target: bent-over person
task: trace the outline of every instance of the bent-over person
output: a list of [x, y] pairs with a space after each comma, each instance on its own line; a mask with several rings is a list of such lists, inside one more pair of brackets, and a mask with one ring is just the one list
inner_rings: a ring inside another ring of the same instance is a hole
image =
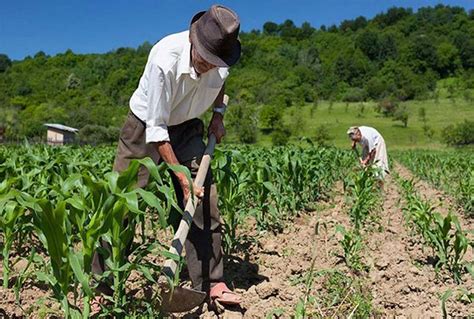
[[374, 128], [366, 126], [361, 126], [355, 127], [355, 126], [348, 129], [347, 133], [352, 142], [352, 148], [355, 149], [358, 142], [362, 148], [362, 155], [359, 162], [364, 166], [371, 164], [373, 164], [380, 169], [377, 175], [382, 181], [389, 172], [389, 167], [385, 141], [381, 134]]

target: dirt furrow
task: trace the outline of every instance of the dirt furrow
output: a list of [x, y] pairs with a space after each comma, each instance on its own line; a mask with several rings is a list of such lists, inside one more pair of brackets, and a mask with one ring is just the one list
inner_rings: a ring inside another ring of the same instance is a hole
[[[373, 234], [370, 238], [368, 245], [371, 249], [372, 269], [370, 275], [371, 284], [373, 288], [374, 304], [384, 315], [416, 318], [425, 317], [442, 317], [440, 297], [449, 289], [456, 292], [461, 286], [472, 287], [472, 280], [468, 273], [463, 276], [464, 283], [460, 286], [456, 285], [447, 273], [443, 271], [436, 273], [434, 266], [434, 255], [432, 250], [423, 246], [421, 236], [411, 233], [405, 225], [402, 209], [404, 201], [399, 189], [393, 177], [389, 176], [385, 188], [385, 199], [381, 208], [380, 219], [383, 232]], [[442, 198], [442, 204], [437, 209], [446, 213], [453, 201], [448, 200], [446, 195], [432, 188], [424, 182], [417, 182], [416, 189], [422, 196], [435, 203]], [[473, 314], [472, 305], [464, 304], [452, 298], [447, 301], [447, 308], [450, 314], [456, 316], [465, 316]], [[407, 169], [396, 163], [395, 170], [401, 177], [411, 180], [412, 176]], [[464, 219], [464, 226], [470, 226]], [[465, 257], [469, 260], [470, 254]]]

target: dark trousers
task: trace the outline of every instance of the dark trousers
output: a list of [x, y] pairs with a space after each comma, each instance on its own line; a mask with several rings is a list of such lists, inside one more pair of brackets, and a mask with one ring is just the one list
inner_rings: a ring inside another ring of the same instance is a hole
[[[194, 288], [207, 292], [214, 283], [223, 281], [223, 265], [221, 241], [221, 217], [217, 206], [218, 200], [216, 187], [213, 183], [210, 168], [204, 184], [205, 193], [204, 197], [196, 209], [192, 225], [185, 244], [187, 268]], [[180, 163], [190, 169], [193, 179], [196, 175], [206, 146], [203, 142], [204, 128], [203, 122], [198, 119], [193, 119], [178, 125], [169, 127], [170, 142]], [[161, 161], [155, 144], [145, 144], [145, 124], [130, 112], [121, 132], [113, 169], [120, 172], [127, 168], [131, 159], [138, 159], [150, 156], [157, 164]], [[99, 274], [103, 273], [106, 268], [102, 256], [96, 252], [92, 264], [92, 272]], [[138, 187], [145, 187], [148, 182], [149, 174], [145, 167], [141, 167], [138, 175]], [[171, 173], [178, 201], [184, 210], [183, 192], [175, 176]], [[103, 293], [111, 293], [110, 288], [102, 282], [97, 289]], [[179, 223], [180, 217], [174, 219], [175, 227]], [[101, 246], [107, 249], [108, 244], [102, 241]]]

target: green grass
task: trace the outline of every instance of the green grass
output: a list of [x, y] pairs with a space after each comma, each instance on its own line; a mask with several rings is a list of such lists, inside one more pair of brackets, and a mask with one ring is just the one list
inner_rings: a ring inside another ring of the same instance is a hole
[[[454, 102], [450, 99], [441, 99], [437, 102], [433, 100], [403, 102], [407, 107], [409, 113], [408, 128], [403, 127], [402, 123], [379, 115], [375, 110], [376, 102], [352, 103], [334, 102], [331, 108], [329, 101], [321, 101], [311, 117], [311, 104], [299, 107], [293, 106], [285, 109], [283, 119], [292, 131], [291, 141], [295, 142], [304, 136], [311, 138], [315, 136], [318, 128], [322, 124], [326, 125], [332, 138], [331, 144], [339, 147], [348, 148], [350, 143], [346, 134], [348, 127], [357, 125], [371, 126], [377, 129], [384, 137], [389, 150], [418, 148], [437, 149], [446, 147], [442, 141], [441, 136], [442, 129], [450, 124], [455, 124], [474, 117], [474, 104], [458, 97]], [[418, 111], [423, 106], [426, 111], [427, 124], [435, 131], [432, 139], [427, 138], [422, 130], [423, 123], [418, 116]], [[271, 135], [260, 133], [258, 139], [258, 144], [271, 145]], [[363, 104], [364, 110], [361, 115], [360, 110]]]

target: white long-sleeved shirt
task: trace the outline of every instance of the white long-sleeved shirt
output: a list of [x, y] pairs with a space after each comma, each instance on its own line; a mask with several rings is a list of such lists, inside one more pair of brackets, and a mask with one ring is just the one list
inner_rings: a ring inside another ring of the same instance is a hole
[[367, 147], [368, 152], [371, 152], [378, 144], [381, 135], [375, 128], [364, 126], [360, 126], [358, 127], [361, 133], [362, 137], [361, 142], [360, 142], [363, 147]]
[[228, 68], [214, 68], [207, 72], [198, 76], [191, 64], [191, 45], [189, 41], [189, 30], [179, 33], [170, 35], [164, 38], [154, 45], [150, 52], [146, 66], [137, 88], [130, 99], [130, 109], [137, 117], [146, 123], [146, 143], [165, 141], [169, 141], [168, 126], [175, 125], [200, 116], [211, 106], [222, 87], [228, 75]]

